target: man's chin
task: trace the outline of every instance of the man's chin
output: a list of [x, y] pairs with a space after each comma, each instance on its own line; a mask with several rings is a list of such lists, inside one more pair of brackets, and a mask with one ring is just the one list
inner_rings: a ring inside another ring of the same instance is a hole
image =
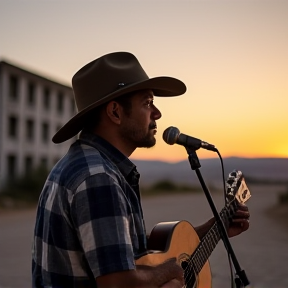
[[138, 148], [153, 148], [151, 147], [155, 146], [156, 142], [156, 140], [153, 136], [153, 138], [146, 141], [144, 141], [141, 143], [139, 143]]

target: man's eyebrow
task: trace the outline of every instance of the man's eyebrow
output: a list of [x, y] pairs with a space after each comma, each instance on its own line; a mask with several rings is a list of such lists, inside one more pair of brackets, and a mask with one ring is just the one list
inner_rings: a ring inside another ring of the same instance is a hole
[[149, 92], [148, 92], [144, 94], [143, 97], [144, 100], [154, 100], [154, 94]]

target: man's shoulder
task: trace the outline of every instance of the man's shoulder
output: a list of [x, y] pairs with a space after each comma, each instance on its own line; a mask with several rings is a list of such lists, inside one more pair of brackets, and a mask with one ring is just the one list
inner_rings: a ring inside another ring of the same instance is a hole
[[[71, 151], [71, 159], [72, 163], [75, 162], [80, 164], [80, 167], [82, 167], [89, 170], [89, 174], [92, 175], [96, 173], [99, 173], [111, 170], [115, 170], [117, 166], [109, 156], [100, 149], [96, 147], [89, 145], [85, 143], [78, 142], [72, 149]], [[76, 149], [74, 151], [73, 148], [74, 148]]]
[[69, 190], [77, 189], [78, 186], [89, 177], [98, 174], [107, 174], [111, 175], [119, 173], [118, 172], [117, 166], [104, 154], [96, 148], [92, 146], [76, 141], [70, 148], [68, 152], [54, 168], [52, 173], [57, 176], [58, 174], [58, 181]]

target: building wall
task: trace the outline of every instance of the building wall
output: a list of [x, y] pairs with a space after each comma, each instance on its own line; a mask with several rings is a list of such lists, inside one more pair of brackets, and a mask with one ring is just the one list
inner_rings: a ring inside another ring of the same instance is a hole
[[3, 61], [0, 64], [0, 188], [4, 184], [9, 177], [14, 177], [22, 175], [28, 172], [28, 170], [44, 165], [49, 169], [65, 154], [70, 145], [75, 139], [72, 139], [61, 144], [54, 144], [51, 140], [56, 131], [68, 121], [75, 113], [75, 108], [72, 89], [68, 86], [55, 82]]

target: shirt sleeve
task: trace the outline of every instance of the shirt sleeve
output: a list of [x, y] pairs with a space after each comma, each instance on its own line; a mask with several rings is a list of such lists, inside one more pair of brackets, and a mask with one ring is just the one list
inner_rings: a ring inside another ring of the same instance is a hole
[[73, 198], [71, 205], [71, 213], [86, 260], [95, 278], [102, 275], [120, 271], [135, 269], [133, 249], [129, 228], [129, 216], [131, 213], [131, 208], [124, 193], [117, 180], [104, 173], [89, 176], [78, 188]]

